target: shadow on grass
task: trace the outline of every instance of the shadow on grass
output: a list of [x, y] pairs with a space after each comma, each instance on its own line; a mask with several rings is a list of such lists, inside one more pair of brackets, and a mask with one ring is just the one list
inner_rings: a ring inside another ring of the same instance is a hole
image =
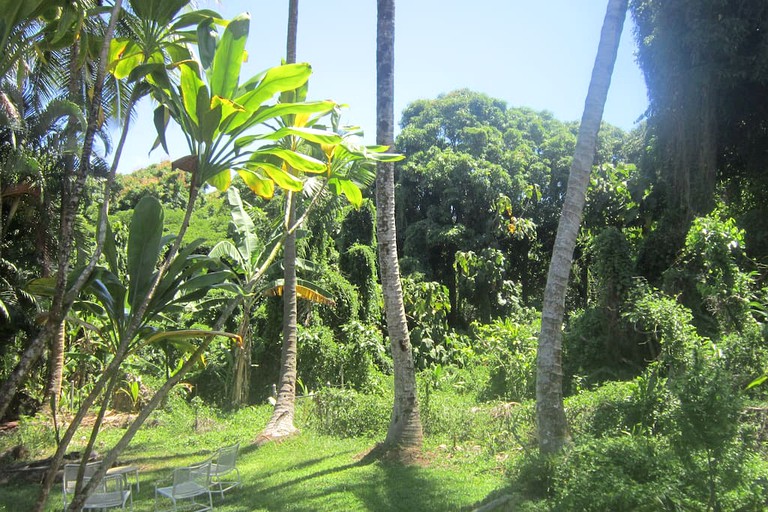
[[227, 497], [225, 511], [230, 512], [243, 512], [257, 510], [282, 511], [319, 511], [364, 510], [388, 512], [395, 511], [437, 511], [470, 509], [474, 502], [448, 488], [452, 483], [442, 481], [439, 474], [427, 468], [403, 465], [395, 462], [382, 462], [365, 458], [351, 462], [352, 451], [310, 460], [268, 473], [260, 473], [256, 480], [246, 481], [239, 491]]

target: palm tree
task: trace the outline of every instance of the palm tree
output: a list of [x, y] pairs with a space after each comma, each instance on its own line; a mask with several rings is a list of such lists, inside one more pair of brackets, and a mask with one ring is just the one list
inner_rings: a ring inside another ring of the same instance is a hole
[[[284, 277], [283, 286], [283, 338], [280, 373], [275, 406], [272, 415], [259, 440], [263, 442], [270, 439], [286, 437], [295, 434], [297, 430], [293, 423], [295, 404], [295, 391], [297, 375], [297, 303], [296, 280], [296, 231], [289, 233], [284, 243], [283, 252]], [[298, 19], [298, 0], [289, 0], [289, 9], [286, 51], [286, 63], [296, 63], [296, 50]], [[285, 227], [286, 231], [295, 223], [297, 197], [290, 191], [286, 191], [286, 206]]]
[[545, 290], [537, 358], [536, 408], [540, 451], [545, 454], [557, 453], [570, 439], [563, 405], [562, 386], [562, 326], [564, 314], [566, 290], [571, 269], [574, 249], [581, 222], [591, 168], [593, 163], [597, 136], [611, 79], [628, 4], [628, 0], [609, 0], [581, 123], [579, 130], [568, 182], [566, 196], [559, 223]]
[[[420, 449], [423, 441], [423, 435], [419, 412], [414, 365], [403, 301], [396, 242], [394, 178], [394, 164], [390, 162], [378, 162], [376, 190], [378, 253], [387, 324], [393, 358], [395, 379], [395, 393], [392, 415], [384, 446], [406, 449]], [[377, 0], [377, 144], [392, 147], [394, 140], [394, 49], [395, 9], [394, 0]]]

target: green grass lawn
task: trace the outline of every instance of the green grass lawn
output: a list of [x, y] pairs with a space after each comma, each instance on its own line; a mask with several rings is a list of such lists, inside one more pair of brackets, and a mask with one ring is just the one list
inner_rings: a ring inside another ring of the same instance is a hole
[[[427, 448], [425, 465], [409, 466], [380, 461], [370, 462], [362, 457], [376, 442], [369, 439], [341, 439], [319, 435], [309, 430], [290, 440], [257, 448], [251, 443], [266, 422], [269, 408], [247, 408], [227, 417], [199, 417], [196, 429], [193, 419], [170, 415], [162, 416], [141, 430], [121, 459], [120, 463], [140, 466], [141, 492], [134, 496], [134, 511], [154, 510], [154, 482], [169, 475], [171, 468], [202, 460], [219, 446], [239, 441], [241, 445], [238, 467], [242, 476], [242, 486], [227, 493], [224, 499], [214, 497], [214, 509], [224, 511], [340, 511], [353, 510], [394, 511], [398, 510], [445, 511], [471, 509], [491, 493], [504, 485], [503, 473], [490, 460], [484, 460], [482, 455], [465, 453], [460, 457], [446, 449]], [[37, 485], [12, 483], [0, 486], [0, 511], [25, 511], [37, 496]], [[99, 450], [105, 450], [116, 441], [123, 429], [113, 428], [105, 431], [99, 441]], [[60, 486], [56, 486], [49, 501], [48, 510], [61, 510]]]

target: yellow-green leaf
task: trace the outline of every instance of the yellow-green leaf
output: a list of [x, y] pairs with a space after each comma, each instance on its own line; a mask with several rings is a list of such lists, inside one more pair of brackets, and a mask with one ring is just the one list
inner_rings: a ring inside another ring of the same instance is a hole
[[283, 148], [271, 147], [267, 148], [260, 148], [252, 154], [251, 161], [256, 164], [261, 164], [260, 160], [266, 155], [271, 155], [279, 158], [295, 169], [302, 172], [318, 173], [326, 171], [326, 164], [310, 156]]
[[255, 194], [265, 199], [271, 199], [274, 195], [274, 181], [268, 178], [263, 177], [252, 171], [247, 169], [242, 169], [237, 171], [244, 182]]
[[231, 171], [228, 169], [213, 176], [205, 182], [214, 187], [218, 190], [223, 192], [227, 190], [231, 184], [232, 180]]
[[262, 169], [280, 188], [295, 192], [300, 192], [303, 188], [303, 182], [280, 167], [266, 163], [261, 163], [257, 166]]

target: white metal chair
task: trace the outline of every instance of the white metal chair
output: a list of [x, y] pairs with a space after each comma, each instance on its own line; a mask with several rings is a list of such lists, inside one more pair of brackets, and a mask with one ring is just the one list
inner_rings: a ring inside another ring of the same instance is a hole
[[213, 491], [221, 494], [222, 500], [224, 497], [224, 492], [233, 488], [241, 484], [241, 477], [236, 465], [239, 448], [239, 443], [229, 446], [220, 448], [212, 458], [211, 463], [210, 482], [209, 486]]
[[[76, 482], [80, 464], [65, 464], [63, 469], [62, 488], [62, 492], [63, 508], [65, 509], [70, 500], [74, 495], [75, 492]], [[91, 462], [86, 464], [84, 472], [84, 479], [88, 479], [97, 471], [100, 466], [100, 462]]]
[[[94, 492], [88, 497], [82, 509], [95, 509], [104, 510], [119, 507], [125, 511], [127, 503], [133, 511], [131, 487], [124, 474], [106, 475], [101, 481]], [[70, 499], [74, 496], [79, 464], [68, 464], [64, 466], [63, 487], [63, 505], [65, 509]], [[84, 486], [93, 474], [100, 468], [100, 462], [86, 464], [83, 482]]]
[[[209, 486], [211, 470], [211, 464], [210, 460], [200, 464], [174, 469], [170, 486], [160, 486], [155, 483], [155, 511], [158, 511], [158, 505], [161, 498], [169, 499], [172, 503], [172, 511], [178, 511], [178, 501], [189, 499], [194, 512], [200, 512], [213, 510], [212, 496]], [[207, 497], [207, 503], [196, 501], [199, 496]]]

